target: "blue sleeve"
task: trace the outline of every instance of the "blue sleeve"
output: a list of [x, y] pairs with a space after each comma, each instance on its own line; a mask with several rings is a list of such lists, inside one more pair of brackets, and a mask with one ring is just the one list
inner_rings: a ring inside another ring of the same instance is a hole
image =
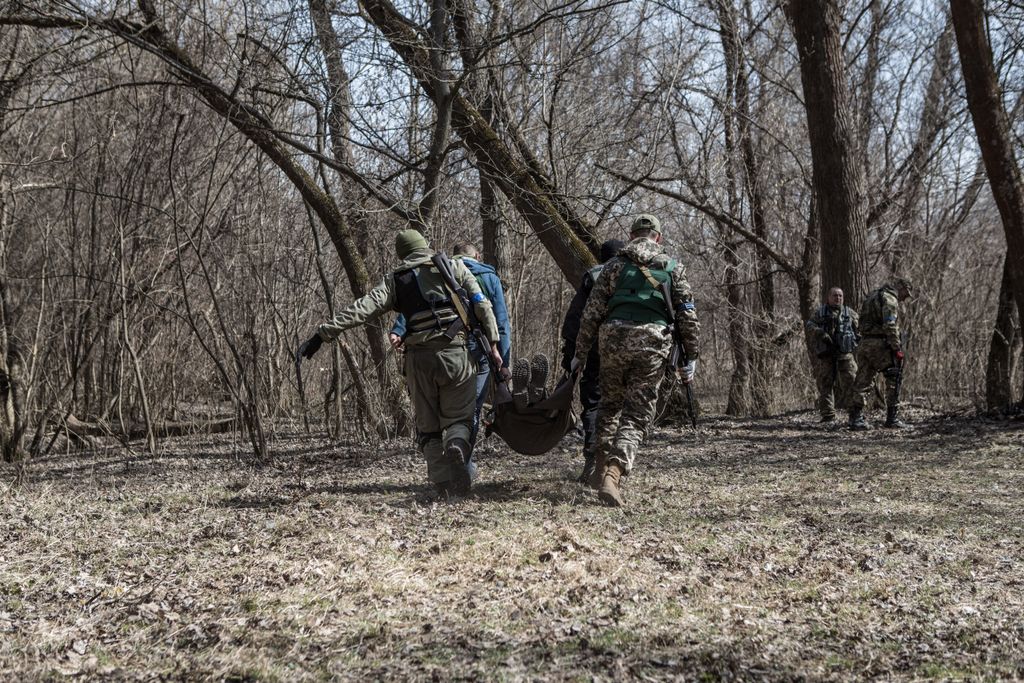
[[406, 321], [403, 314], [399, 314], [390, 332], [397, 335], [401, 337], [404, 336], [406, 329]]
[[510, 323], [504, 295], [500, 280], [495, 274], [487, 274], [483, 279], [485, 287], [485, 293], [492, 305], [493, 312], [499, 332], [499, 348], [503, 361], [503, 366], [508, 366], [510, 362]]

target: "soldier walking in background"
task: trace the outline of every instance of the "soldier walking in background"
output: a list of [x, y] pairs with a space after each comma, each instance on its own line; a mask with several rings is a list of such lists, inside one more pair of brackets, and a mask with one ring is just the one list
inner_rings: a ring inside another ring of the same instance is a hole
[[[452, 293], [431, 259], [434, 254], [423, 235], [413, 228], [397, 234], [395, 245], [401, 264], [371, 291], [342, 310], [330, 321], [319, 326], [317, 332], [298, 349], [305, 358], [311, 358], [325, 341], [335, 340], [343, 331], [374, 320], [389, 311], [398, 311], [406, 317], [407, 328], [403, 343], [405, 378], [414, 407], [419, 443], [427, 462], [428, 477], [442, 496], [466, 494], [471, 484], [466, 464], [471, 451], [470, 440], [476, 393], [476, 368], [466, 349], [467, 332], [457, 312]], [[451, 262], [456, 282], [468, 295], [485, 336], [490, 343], [489, 355], [500, 367], [499, 334], [490, 303], [481, 291], [477, 281], [463, 263], [457, 260]]]
[[862, 339], [857, 351], [856, 360], [858, 368], [850, 398], [849, 426], [851, 430], [864, 430], [870, 428], [863, 415], [866, 398], [877, 373], [881, 372], [885, 375], [887, 391], [886, 395], [887, 415], [885, 426], [891, 428], [902, 428], [906, 426], [898, 417], [898, 383], [901, 378], [904, 357], [898, 320], [899, 302], [906, 300], [912, 292], [911, 284], [903, 278], [895, 278], [891, 284], [887, 284], [871, 293], [862, 305], [860, 315], [860, 332]]
[[859, 342], [858, 325], [859, 315], [844, 304], [844, 294], [841, 288], [834, 287], [828, 291], [827, 302], [816, 309], [810, 320], [806, 321], [806, 328], [814, 343], [812, 364], [819, 396], [818, 405], [822, 423], [834, 422], [836, 403], [845, 408], [849, 392], [856, 376], [857, 368], [854, 353]]
[[676, 314], [676, 322], [687, 360], [680, 372], [683, 383], [692, 382], [696, 371], [699, 327], [690, 288], [682, 264], [664, 254], [660, 221], [652, 215], [642, 214], [632, 223], [629, 243], [607, 263], [597, 278], [582, 315], [572, 367], [576, 372], [588, 357], [591, 347], [599, 336], [601, 402], [597, 420], [597, 449], [594, 475], [590, 482], [603, 503], [613, 506], [624, 505], [619, 485], [622, 477], [631, 472], [639, 448], [654, 417], [659, 388], [673, 342], [665, 300], [660, 288], [662, 282], [669, 281]]
[[[587, 483], [595, 469], [597, 437], [597, 417], [601, 396], [599, 374], [600, 369], [599, 344], [595, 343], [588, 354], [579, 387], [579, 393], [582, 410], [581, 418], [584, 434], [584, 468], [578, 479], [580, 483]], [[563, 353], [562, 366], [567, 373], [572, 371], [571, 362], [574, 357], [581, 317], [595, 282], [606, 263], [617, 254], [626, 245], [622, 240], [612, 239], [604, 242], [600, 247], [601, 263], [590, 269], [584, 276], [581, 284], [570, 304], [562, 326]]]

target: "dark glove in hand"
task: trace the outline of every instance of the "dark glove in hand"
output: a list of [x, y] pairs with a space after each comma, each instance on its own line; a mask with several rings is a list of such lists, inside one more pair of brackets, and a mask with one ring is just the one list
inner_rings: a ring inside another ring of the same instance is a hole
[[311, 338], [306, 341], [299, 347], [298, 352], [299, 354], [308, 360], [312, 358], [315, 353], [319, 350], [323, 342], [319, 334], [314, 334]]

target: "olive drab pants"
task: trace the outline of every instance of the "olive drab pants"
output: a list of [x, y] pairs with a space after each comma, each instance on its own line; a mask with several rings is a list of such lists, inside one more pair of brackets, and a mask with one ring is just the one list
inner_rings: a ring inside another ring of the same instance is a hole
[[[851, 410], [864, 410], [867, 396], [874, 382], [875, 375], [893, 366], [893, 353], [884, 338], [866, 337], [861, 342], [856, 352], [858, 369], [850, 397], [849, 406]], [[887, 407], [891, 409], [896, 407], [897, 403], [895, 379], [886, 375], [886, 399]]]
[[405, 377], [415, 413], [415, 420], [420, 444], [427, 462], [428, 478], [432, 483], [444, 483], [454, 479], [449, 464], [443, 456], [444, 449], [455, 437], [469, 442], [475, 405], [477, 368], [463, 343], [454, 343], [441, 348], [418, 347], [406, 349], [404, 364]]
[[851, 388], [854, 382], [857, 371], [857, 365], [852, 354], [840, 354], [835, 369], [830, 358], [822, 359], [814, 358], [813, 367], [818, 393], [818, 408], [823, 418], [830, 418], [835, 416], [836, 407], [843, 408], [848, 407]]

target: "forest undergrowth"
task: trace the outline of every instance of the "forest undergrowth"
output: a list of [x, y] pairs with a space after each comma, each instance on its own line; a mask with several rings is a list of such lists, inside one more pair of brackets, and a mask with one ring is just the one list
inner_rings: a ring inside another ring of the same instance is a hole
[[225, 436], [170, 439], [159, 457], [126, 454], [119, 446], [32, 462], [27, 482], [13, 487], [11, 468], [0, 469], [0, 679], [258, 680], [383, 679], [703, 679], [1024, 678], [1024, 435], [1019, 421], [990, 421], [912, 412], [913, 430], [856, 434], [817, 426], [809, 413], [765, 420], [707, 419], [698, 430], [663, 428], [653, 432], [626, 487], [627, 509], [601, 508], [592, 492], [572, 480], [580, 465], [577, 441], [541, 457], [520, 456], [487, 441], [474, 494], [457, 502], [437, 503], [408, 441], [370, 449], [351, 442], [340, 446], [299, 432], [275, 437], [273, 465], [256, 468], [233, 454], [240, 450]]

